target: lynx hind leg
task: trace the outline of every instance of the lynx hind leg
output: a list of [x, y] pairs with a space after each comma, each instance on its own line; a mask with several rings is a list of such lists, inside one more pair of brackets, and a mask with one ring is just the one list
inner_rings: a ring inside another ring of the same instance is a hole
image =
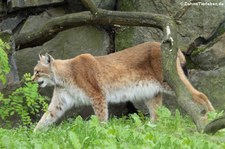
[[154, 123], [156, 121], [158, 117], [156, 113], [158, 107], [162, 105], [162, 94], [160, 93], [159, 92], [156, 96], [150, 99], [145, 101], [145, 103], [148, 109], [149, 109], [150, 117], [151, 115], [151, 119]]
[[101, 122], [109, 120], [108, 119], [108, 104], [106, 100], [103, 96], [98, 96], [100, 97], [95, 97], [93, 100], [92, 106], [96, 116], [98, 117]]
[[193, 93], [192, 96], [194, 101], [202, 105], [209, 111], [214, 111], [215, 110], [211, 103], [206, 95], [200, 92], [195, 92], [197, 93]]

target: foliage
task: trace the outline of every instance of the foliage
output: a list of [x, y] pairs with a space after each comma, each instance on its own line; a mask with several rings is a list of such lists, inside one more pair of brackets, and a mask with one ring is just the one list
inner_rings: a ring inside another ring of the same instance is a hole
[[[3, 97], [5, 96], [0, 92], [0, 119], [4, 121], [4, 125], [8, 125], [12, 124], [8, 121], [15, 118], [19, 118], [21, 124], [26, 125], [31, 124], [31, 121], [33, 117], [37, 117], [36, 115], [48, 107], [45, 99], [38, 93], [38, 85], [32, 82], [31, 83], [31, 78], [30, 74], [25, 74], [23, 80], [22, 79], [23, 86], [15, 90], [12, 94], [7, 97]], [[10, 69], [8, 61], [8, 57], [6, 51], [10, 49], [10, 45], [9, 44], [4, 42], [0, 39], [0, 80], [4, 85], [6, 82], [6, 76]]]
[[213, 111], [209, 113], [208, 112], [208, 117], [209, 121], [215, 120], [215, 119], [224, 115], [224, 111], [222, 110], [221, 112]]
[[0, 115], [1, 119], [5, 121], [10, 119], [11, 118], [19, 117], [20, 120], [23, 125], [27, 125], [32, 123], [31, 122], [32, 117], [36, 117], [37, 114], [47, 108], [47, 104], [45, 98], [41, 96], [38, 92], [38, 86], [37, 84], [32, 82], [31, 79], [31, 75], [29, 74], [25, 74], [23, 79], [22, 82], [24, 82], [23, 86], [17, 89], [11, 94], [7, 97], [5, 98], [0, 92], [0, 100], [1, 104], [0, 109]]
[[5, 49], [10, 49], [10, 47], [7, 43], [3, 42], [0, 38], [0, 82], [1, 80], [4, 85], [6, 82], [6, 75], [10, 70], [8, 62], [8, 57], [5, 51]]
[[213, 136], [202, 134], [197, 132], [195, 127], [191, 120], [185, 117], [182, 117], [178, 111], [173, 116], [169, 110], [163, 107], [159, 109], [158, 114], [159, 112], [160, 118], [156, 124], [151, 123], [148, 118], [136, 114], [132, 115], [128, 118], [123, 117], [119, 119], [113, 118], [106, 123], [99, 123], [98, 118], [93, 115], [89, 121], [85, 121], [80, 117], [78, 117], [74, 120], [71, 119], [57, 126], [53, 127], [47, 131], [34, 133], [31, 128], [21, 127], [22, 128], [8, 130], [4, 129], [0, 129], [0, 148], [33, 148], [37, 149], [42, 148], [56, 149], [67, 148], [73, 148], [77, 149], [84, 148], [86, 149], [91, 148], [96, 148], [123, 149], [127, 148], [134, 149], [138, 148], [143, 149], [150, 148], [171, 149], [175, 148], [194, 149], [204, 149], [225, 148], [225, 132], [221, 131]]

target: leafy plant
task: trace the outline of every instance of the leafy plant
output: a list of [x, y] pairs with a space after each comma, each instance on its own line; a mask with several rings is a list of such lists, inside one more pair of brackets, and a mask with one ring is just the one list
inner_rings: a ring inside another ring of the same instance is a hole
[[96, 148], [106, 148], [115, 149], [113, 148], [123, 149], [127, 148], [134, 149], [138, 148], [142, 149], [149, 148], [172, 149], [177, 148], [192, 149], [204, 149], [225, 148], [225, 142], [224, 140], [225, 136], [224, 131], [221, 131], [212, 136], [200, 133], [198, 133], [192, 121], [186, 117], [181, 116], [179, 112], [176, 112], [173, 116], [169, 110], [164, 107], [159, 109], [159, 121], [153, 124], [149, 121], [149, 117], [144, 118], [135, 113], [129, 117], [115, 118], [110, 119], [107, 123], [100, 123], [96, 116], [92, 116], [88, 121], [83, 120], [80, 116], [73, 120], [65, 121], [58, 126], [52, 128], [44, 132], [33, 133], [33, 124], [31, 128], [23, 127], [8, 130], [0, 128], [0, 148], [47, 148], [51, 149], [72, 148], [80, 149], [81, 148], [89, 149]]
[[1, 80], [4, 85], [6, 82], [6, 74], [10, 71], [10, 67], [9, 66], [7, 52], [6, 54], [5, 49], [10, 49], [10, 47], [7, 43], [3, 42], [0, 38], [0, 82]]
[[0, 116], [2, 120], [8, 120], [12, 117], [19, 117], [20, 120], [23, 125], [28, 125], [32, 123], [32, 118], [36, 116], [39, 112], [44, 111], [47, 107], [47, 103], [44, 97], [39, 94], [38, 91], [38, 86], [37, 84], [32, 82], [31, 79], [31, 75], [29, 74], [25, 74], [23, 80], [22, 79], [23, 85], [23, 86], [17, 89], [13, 92], [7, 97], [5, 98], [0, 92], [0, 100], [1, 104], [0, 109]]
[[222, 116], [224, 113], [223, 109], [222, 111], [218, 112], [220, 111], [213, 111], [208, 113], [208, 115], [209, 121], [211, 121], [217, 118]]
[[[31, 121], [33, 117], [37, 117], [36, 115], [47, 108], [47, 103], [44, 97], [39, 94], [38, 91], [38, 86], [37, 84], [32, 82], [31, 79], [31, 75], [29, 74], [25, 74], [22, 80], [23, 85], [19, 88], [14, 91], [9, 95], [6, 98], [0, 91], [0, 118], [5, 121], [5, 125], [9, 125], [12, 123], [8, 120], [19, 118], [21, 124], [26, 125], [31, 124]], [[4, 41], [0, 39], [0, 80], [4, 85], [6, 82], [6, 77], [7, 73], [9, 73], [10, 69], [8, 61], [8, 57], [6, 51], [10, 49], [10, 45], [7, 44], [9, 43], [2, 42]]]

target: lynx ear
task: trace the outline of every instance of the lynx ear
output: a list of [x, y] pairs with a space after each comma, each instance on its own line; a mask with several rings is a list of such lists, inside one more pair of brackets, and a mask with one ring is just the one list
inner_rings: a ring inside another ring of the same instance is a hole
[[45, 55], [45, 64], [47, 65], [54, 61], [54, 58], [50, 55], [47, 53]]
[[45, 56], [44, 56], [40, 54], [39, 55], [39, 59], [41, 63], [45, 63]]
[[42, 59], [42, 55], [40, 53], [39, 55], [39, 59], [41, 60]]

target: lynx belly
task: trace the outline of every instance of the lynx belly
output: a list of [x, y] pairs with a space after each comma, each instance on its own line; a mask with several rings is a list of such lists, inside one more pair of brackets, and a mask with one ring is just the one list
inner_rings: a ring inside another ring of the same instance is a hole
[[163, 89], [159, 82], [155, 81], [137, 81], [139, 82], [131, 83], [128, 85], [123, 86], [119, 87], [107, 86], [105, 90], [106, 98], [107, 101], [110, 102], [115, 103], [124, 102], [130, 100], [130, 101], [135, 100], [140, 100], [153, 98], [154, 96], [163, 91]]

